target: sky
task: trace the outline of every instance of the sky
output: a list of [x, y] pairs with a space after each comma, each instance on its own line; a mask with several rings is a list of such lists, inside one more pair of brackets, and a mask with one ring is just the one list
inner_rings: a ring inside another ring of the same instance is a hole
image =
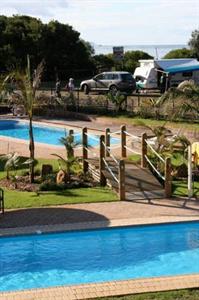
[[171, 44], [187, 44], [191, 36], [192, 31], [199, 28], [199, 0], [106, 0], [0, 0], [0, 15], [12, 16], [14, 14], [33, 16], [39, 18], [45, 23], [51, 20], [57, 20], [63, 23], [68, 24], [81, 33], [81, 38], [92, 43], [104, 45], [148, 45]]

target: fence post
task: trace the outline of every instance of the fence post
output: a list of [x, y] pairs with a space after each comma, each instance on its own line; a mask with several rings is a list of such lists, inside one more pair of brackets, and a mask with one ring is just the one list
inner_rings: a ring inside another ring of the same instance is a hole
[[106, 155], [105, 153], [106, 157], [109, 157], [110, 155], [109, 150], [110, 152], [110, 147], [109, 149], [110, 145], [110, 130], [111, 129], [107, 128], [105, 130], [105, 137], [106, 151]]
[[105, 141], [105, 137], [106, 136], [102, 135], [100, 137], [100, 154], [99, 163], [100, 179], [100, 184], [101, 186], [105, 186], [106, 184], [106, 178], [103, 172], [105, 169], [105, 165], [104, 161], [105, 157], [105, 147], [104, 145]]
[[172, 183], [171, 168], [171, 160], [168, 156], [165, 161], [165, 196], [167, 197], [171, 197], [172, 193]]
[[126, 127], [127, 126], [123, 125], [121, 127], [121, 157], [125, 157], [124, 158], [127, 156], [126, 153], [127, 152], [126, 149], [126, 135], [125, 130], [126, 132]]
[[84, 127], [82, 130], [82, 148], [83, 146], [82, 151], [83, 151], [82, 155], [83, 167], [83, 171], [85, 174], [88, 170], [88, 163], [87, 159], [88, 157], [88, 153], [86, 148], [88, 147], [87, 129], [87, 127]]
[[[74, 141], [74, 130], [73, 129], [69, 129], [69, 136], [71, 136], [71, 143], [75, 142]], [[71, 150], [69, 154], [71, 157], [74, 157], [74, 150], [72, 147]]]
[[146, 144], [147, 134], [145, 133], [143, 133], [141, 139], [141, 168], [146, 168], [147, 166], [147, 161], [145, 157], [146, 154], [147, 156], [147, 142]]
[[125, 199], [125, 162], [123, 159], [119, 161], [119, 199], [122, 201], [126, 200]]

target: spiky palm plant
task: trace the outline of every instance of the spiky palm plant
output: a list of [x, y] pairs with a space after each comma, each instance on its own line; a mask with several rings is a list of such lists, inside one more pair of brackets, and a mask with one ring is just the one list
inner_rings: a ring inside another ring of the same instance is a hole
[[185, 81], [180, 84], [177, 88], [173, 87], [171, 88], [164, 94], [159, 98], [159, 104], [163, 104], [168, 103], [175, 100], [179, 100], [183, 101], [182, 105], [181, 105], [179, 110], [173, 115], [173, 120], [177, 117], [182, 117], [187, 114], [186, 113], [190, 112], [194, 113], [198, 118], [199, 114], [199, 86], [195, 84], [194, 83], [194, 82], [190, 80], [191, 81]]
[[107, 99], [111, 101], [114, 105], [115, 103], [116, 109], [117, 112], [121, 111], [122, 105], [126, 100], [126, 97], [123, 93], [122, 95], [119, 91], [117, 92], [116, 93], [116, 94], [109, 92], [107, 95]]
[[[33, 163], [33, 161], [29, 159], [27, 159], [24, 161], [22, 161], [20, 156], [15, 152], [11, 153], [9, 153], [5, 155], [0, 155], [0, 160], [5, 161], [4, 169], [6, 172], [6, 178], [9, 179], [10, 177], [10, 171], [14, 171], [16, 172], [19, 167], [23, 165], [27, 165], [31, 163]], [[15, 172], [15, 174], [14, 177], [16, 174]]]
[[[27, 66], [26, 70], [22, 71], [16, 70], [7, 75], [0, 87], [1, 89], [5, 89], [6, 84], [11, 81], [14, 81], [17, 89], [20, 91], [20, 101], [23, 105], [25, 109], [28, 116], [29, 122], [29, 142], [30, 160], [34, 162], [34, 152], [35, 148], [34, 144], [33, 125], [32, 127], [33, 115], [33, 106], [35, 99], [36, 92], [40, 84], [41, 80], [41, 76], [43, 71], [44, 65], [44, 61], [41, 62], [38, 66], [34, 73], [34, 74], [33, 78], [31, 75], [30, 60], [28, 55], [27, 58]], [[30, 163], [30, 182], [32, 183], [34, 180], [34, 163]]]
[[65, 147], [66, 153], [66, 158], [63, 157], [57, 154], [52, 154], [52, 155], [57, 157], [60, 169], [64, 169], [66, 172], [68, 179], [70, 179], [71, 169], [73, 165], [73, 164], [77, 162], [77, 158], [74, 155], [74, 148], [81, 144], [81, 142], [75, 141], [73, 135], [69, 134], [68, 136], [65, 132], [65, 136], [60, 138], [60, 140], [61, 144]]

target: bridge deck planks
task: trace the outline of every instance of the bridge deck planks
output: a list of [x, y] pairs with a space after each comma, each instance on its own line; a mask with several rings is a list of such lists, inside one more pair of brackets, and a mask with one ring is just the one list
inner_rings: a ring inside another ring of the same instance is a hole
[[[126, 161], [125, 166], [125, 182], [126, 200], [147, 199], [164, 198], [164, 188], [157, 179], [151, 172], [149, 169], [143, 169], [137, 165]], [[108, 179], [113, 189], [118, 190], [118, 184], [113, 178], [107, 169], [104, 172], [105, 177]], [[118, 179], [118, 168], [115, 168], [116, 164], [110, 159], [107, 159], [109, 166], [111, 166], [111, 170]], [[89, 163], [95, 166], [95, 168], [99, 168], [99, 159], [88, 159]]]

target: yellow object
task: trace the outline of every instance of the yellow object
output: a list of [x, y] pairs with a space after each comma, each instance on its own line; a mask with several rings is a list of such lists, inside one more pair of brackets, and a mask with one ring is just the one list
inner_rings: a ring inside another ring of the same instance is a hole
[[194, 142], [192, 145], [192, 161], [195, 165], [199, 165], [199, 142]]

